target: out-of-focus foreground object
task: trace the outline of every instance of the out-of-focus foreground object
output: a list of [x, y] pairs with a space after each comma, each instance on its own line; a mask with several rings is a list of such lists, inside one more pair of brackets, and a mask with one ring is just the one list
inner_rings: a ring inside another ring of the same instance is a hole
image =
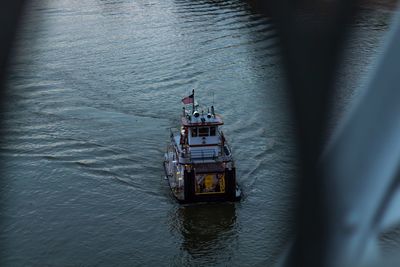
[[328, 146], [324, 149], [325, 144], [330, 99], [333, 94], [335, 72], [349, 24], [356, 11], [354, 1], [299, 1], [295, 3], [287, 1], [275, 1], [256, 5], [275, 19], [282, 41], [283, 59], [287, 73], [288, 89], [298, 142], [298, 162], [300, 166], [299, 181], [299, 194], [296, 226], [296, 238], [279, 262], [279, 266], [326, 266], [335, 267], [358, 266], [373, 266], [384, 263], [379, 250], [378, 243], [379, 233], [400, 222], [400, 187], [398, 171], [400, 160], [400, 96], [398, 71], [400, 67], [400, 15], [393, 21], [391, 30], [385, 42], [385, 50], [364, 89], [363, 93], [335, 132]]
[[324, 266], [327, 257], [325, 246], [328, 235], [327, 230], [328, 216], [325, 203], [322, 201], [325, 197], [323, 190], [324, 180], [323, 174], [316, 169], [325, 142], [330, 101], [333, 94], [335, 75], [341, 52], [348, 28], [349, 23], [354, 16], [355, 9], [353, 1], [295, 1], [269, 1], [267, 2], [259, 2], [258, 7], [275, 21], [281, 40], [282, 57], [287, 78], [287, 88], [290, 99], [290, 107], [296, 133], [299, 172], [297, 181], [298, 187], [298, 200], [295, 225], [296, 239], [292, 245], [283, 265], [292, 266]]
[[391, 30], [386, 39], [384, 52], [365, 87], [365, 90], [336, 132], [322, 157], [322, 168], [324, 172], [324, 191], [326, 207], [329, 211], [327, 219], [328, 223], [326, 245], [326, 266], [365, 266], [385, 264], [378, 246], [379, 234], [396, 224], [400, 224], [400, 182], [399, 178], [400, 154], [400, 107], [399, 103], [400, 95], [400, 77], [398, 72], [400, 68], [400, 14], [398, 13], [393, 21]]
[[4, 84], [5, 73], [10, 55], [12, 51], [12, 45], [17, 29], [18, 22], [21, 16], [23, 8], [24, 0], [4, 0], [0, 2], [0, 88], [3, 88]]

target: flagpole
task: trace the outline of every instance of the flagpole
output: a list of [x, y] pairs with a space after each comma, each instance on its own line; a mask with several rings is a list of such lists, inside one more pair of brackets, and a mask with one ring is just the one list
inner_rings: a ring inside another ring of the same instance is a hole
[[195, 110], [195, 103], [194, 92], [194, 88], [192, 91], [193, 98], [192, 107], [192, 115]]

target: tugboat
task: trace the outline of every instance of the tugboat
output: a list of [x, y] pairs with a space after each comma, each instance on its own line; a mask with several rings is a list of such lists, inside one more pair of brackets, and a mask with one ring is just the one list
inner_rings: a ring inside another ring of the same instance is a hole
[[180, 129], [171, 129], [170, 142], [165, 153], [164, 168], [169, 185], [174, 196], [180, 203], [204, 202], [219, 201], [236, 201], [241, 199], [241, 192], [236, 180], [236, 167], [232, 156], [231, 149], [220, 128], [223, 123], [222, 117], [216, 114], [213, 106], [205, 112], [204, 110], [199, 111], [194, 99], [194, 89], [192, 94], [182, 99], [183, 105], [192, 104], [192, 110], [183, 107]]

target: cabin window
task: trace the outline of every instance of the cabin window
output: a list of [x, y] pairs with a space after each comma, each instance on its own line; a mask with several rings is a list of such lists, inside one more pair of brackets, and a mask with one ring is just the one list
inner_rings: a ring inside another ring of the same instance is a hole
[[208, 136], [209, 134], [209, 128], [207, 127], [202, 127], [200, 128], [199, 129], [199, 134], [200, 138], [202, 136]]
[[210, 136], [215, 136], [216, 134], [216, 127], [210, 127]]
[[195, 127], [191, 128], [192, 137], [197, 137], [197, 129], [198, 128]]

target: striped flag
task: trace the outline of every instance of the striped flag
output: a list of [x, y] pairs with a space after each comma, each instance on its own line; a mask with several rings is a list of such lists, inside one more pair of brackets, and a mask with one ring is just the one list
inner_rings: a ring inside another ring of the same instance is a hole
[[182, 101], [184, 104], [188, 104], [193, 103], [194, 98], [194, 94], [192, 92], [192, 94], [182, 99]]

